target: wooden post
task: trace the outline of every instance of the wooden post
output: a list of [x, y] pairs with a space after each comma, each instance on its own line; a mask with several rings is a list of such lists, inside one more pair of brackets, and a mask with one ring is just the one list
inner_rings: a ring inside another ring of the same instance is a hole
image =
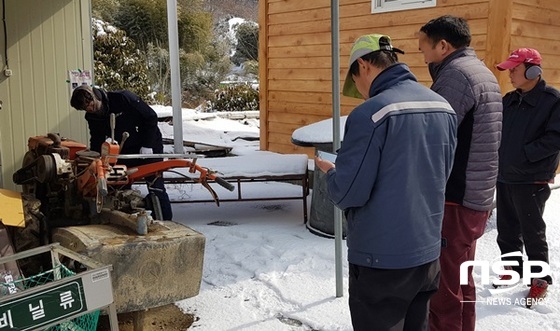
[[268, 150], [269, 141], [268, 132], [268, 54], [268, 0], [259, 0], [259, 50], [258, 54], [259, 58], [259, 82], [260, 126], [260, 150]]
[[484, 61], [488, 67], [496, 76], [503, 95], [511, 89], [509, 82], [509, 77], [507, 72], [499, 71], [496, 67], [497, 64], [505, 60], [511, 51], [511, 33], [513, 4], [513, 0], [488, 0], [489, 11], [486, 46], [486, 56]]

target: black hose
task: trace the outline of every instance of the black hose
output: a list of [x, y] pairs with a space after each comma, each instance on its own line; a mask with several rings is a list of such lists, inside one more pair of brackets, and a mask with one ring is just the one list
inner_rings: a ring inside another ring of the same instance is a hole
[[6, 13], [6, 7], [5, 0], [2, 0], [3, 10], [3, 17], [4, 37], [4, 48], [5, 64], [5, 68], [9, 68], [8, 61], [8, 39], [7, 32]]

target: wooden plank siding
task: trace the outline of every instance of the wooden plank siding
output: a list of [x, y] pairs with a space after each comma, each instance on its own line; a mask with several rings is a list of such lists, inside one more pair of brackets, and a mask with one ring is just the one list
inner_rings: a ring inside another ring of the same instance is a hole
[[[406, 54], [399, 57], [401, 61], [408, 64], [421, 83], [430, 86], [431, 79], [422, 55], [419, 51], [417, 38], [420, 27], [431, 19], [446, 14], [461, 16], [468, 20], [473, 38], [471, 45], [480, 57], [497, 76], [504, 93], [511, 89], [507, 72], [498, 72], [494, 66], [507, 57], [511, 50], [520, 47], [534, 47], [540, 50], [544, 58], [545, 79], [555, 85], [560, 83], [560, 55], [556, 55], [560, 46], [560, 30], [559, 9], [554, 0], [437, 0], [437, 7], [371, 14], [371, 0], [340, 0], [339, 8], [341, 81], [341, 88], [347, 69], [351, 45], [358, 36], [369, 33], [381, 33], [390, 35], [395, 46], [404, 50]], [[313, 149], [294, 146], [291, 142], [291, 134], [295, 129], [332, 116], [331, 49], [331, 15], [330, 0], [303, 1], [299, 0], [260, 0], [260, 47], [261, 149], [282, 153], [306, 153], [312, 155]], [[341, 96], [341, 114], [346, 115], [362, 101]]]
[[[560, 89], [560, 57], [559, 53], [560, 47], [560, 8], [558, 0], [535, 0], [529, 1], [513, 0], [511, 18], [510, 49], [516, 49], [522, 47], [529, 47], [538, 49], [543, 59], [542, 67], [543, 69], [543, 77], [548, 83]], [[506, 83], [502, 85], [504, 91], [512, 90], [513, 86], [506, 79]], [[556, 171], [560, 174], [560, 166]], [[508, 75], [504, 72], [502, 75]]]
[[[560, 89], [560, 56], [559, 52], [560, 48], [560, 9], [559, 2], [555, 0], [537, 0], [529, 1], [513, 0], [511, 30], [511, 42], [510, 49], [514, 49], [522, 47], [530, 47], [538, 49], [543, 58], [543, 78], [550, 84]], [[507, 90], [514, 89], [508, 81]]]

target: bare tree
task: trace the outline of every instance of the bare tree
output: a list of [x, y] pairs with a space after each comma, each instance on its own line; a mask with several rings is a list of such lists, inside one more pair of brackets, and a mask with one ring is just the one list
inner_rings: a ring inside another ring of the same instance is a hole
[[216, 21], [225, 16], [229, 15], [239, 17], [256, 22], [258, 18], [258, 0], [205, 0], [206, 4], [205, 5], [208, 11], [212, 13]]

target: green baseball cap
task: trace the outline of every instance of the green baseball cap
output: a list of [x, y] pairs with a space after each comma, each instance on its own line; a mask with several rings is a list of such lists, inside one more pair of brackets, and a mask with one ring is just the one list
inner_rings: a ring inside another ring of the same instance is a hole
[[343, 95], [345, 96], [362, 99], [363, 98], [358, 91], [354, 82], [351, 76], [350, 69], [351, 65], [359, 58], [365, 55], [376, 51], [385, 50], [392, 51], [394, 50], [392, 46], [390, 37], [386, 35], [376, 34], [371, 34], [367, 35], [364, 35], [358, 38], [354, 43], [351, 49], [348, 70], [343, 88]]

